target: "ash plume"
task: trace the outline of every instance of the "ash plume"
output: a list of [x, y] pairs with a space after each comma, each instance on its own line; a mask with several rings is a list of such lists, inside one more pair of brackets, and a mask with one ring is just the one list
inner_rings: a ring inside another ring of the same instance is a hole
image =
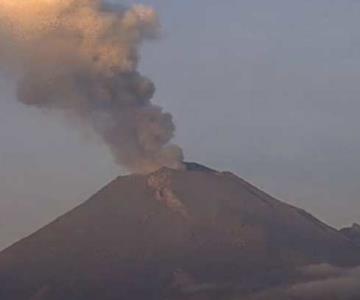
[[139, 48], [144, 40], [157, 38], [160, 28], [156, 12], [147, 6], [137, 5], [127, 9], [116, 5], [110, 5], [101, 0], [0, 0], [0, 70], [15, 77], [18, 84], [18, 98], [22, 103], [48, 110], [61, 110], [95, 131], [109, 147], [118, 163], [133, 172], [149, 172], [164, 166], [175, 168], [182, 168], [182, 151], [178, 146], [171, 144], [175, 129], [171, 114], [163, 112], [162, 108], [151, 103], [155, 88], [151, 80], [140, 74], [137, 69], [139, 58]]

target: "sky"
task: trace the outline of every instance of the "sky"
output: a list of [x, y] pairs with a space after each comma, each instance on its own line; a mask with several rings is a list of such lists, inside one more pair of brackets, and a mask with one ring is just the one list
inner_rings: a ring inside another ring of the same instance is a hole
[[[303, 0], [229, 0], [223, 1], [205, 0], [189, 1], [148, 0], [141, 2], [153, 6], [159, 13], [163, 28], [162, 38], [144, 45], [142, 52], [141, 71], [155, 82], [157, 89], [153, 102], [160, 104], [173, 114], [177, 127], [176, 140], [184, 149], [187, 160], [200, 162], [214, 168], [233, 172], [282, 200], [305, 209], [332, 226], [339, 227], [360, 221], [360, 162], [359, 158], [360, 140], [358, 113], [360, 109], [360, 45], [359, 26], [360, 0]], [[17, 102], [14, 84], [10, 79], [0, 75], [0, 249], [27, 235], [82, 202], [116, 176], [125, 174], [124, 170], [115, 164], [108, 149], [92, 134], [71, 125], [59, 115], [45, 113]], [[136, 1], [122, 1], [129, 6]]]

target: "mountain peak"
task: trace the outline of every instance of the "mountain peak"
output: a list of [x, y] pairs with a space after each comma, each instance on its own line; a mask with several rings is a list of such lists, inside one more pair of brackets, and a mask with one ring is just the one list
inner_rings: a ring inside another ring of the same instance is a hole
[[356, 223], [354, 223], [351, 227], [347, 227], [340, 230], [340, 232], [346, 236], [349, 239], [355, 243], [360, 246], [360, 225]]
[[43, 300], [74, 299], [78, 300], [149, 299], [194, 299], [178, 297], [184, 290], [212, 292], [214, 297], [205, 299], [216, 299], [216, 290], [234, 284], [238, 286], [246, 282], [249, 288], [260, 283], [266, 285], [275, 276], [287, 280], [289, 271], [308, 264], [325, 263], [340, 265], [355, 265], [360, 263], [360, 249], [343, 235], [304, 211], [277, 200], [239, 177], [216, 171], [195, 163], [185, 163], [186, 170], [161, 169], [148, 175], [134, 175], [119, 177], [78, 207], [27, 238], [0, 253], [0, 300], [36, 299]]
[[194, 171], [211, 172], [217, 172], [217, 171], [201, 164], [193, 162], [184, 162], [185, 167], [187, 171]]

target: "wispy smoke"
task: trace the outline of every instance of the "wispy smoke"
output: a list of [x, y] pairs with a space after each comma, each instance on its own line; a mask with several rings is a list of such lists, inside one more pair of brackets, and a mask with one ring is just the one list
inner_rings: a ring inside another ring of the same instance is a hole
[[25, 104], [47, 109], [59, 109], [75, 117], [84, 124], [94, 129], [109, 146], [117, 162], [131, 171], [138, 172], [149, 172], [163, 166], [179, 169], [182, 165], [182, 151], [178, 146], [170, 144], [175, 128], [171, 115], [163, 112], [162, 108], [151, 103], [155, 88], [153, 83], [137, 71], [139, 56], [139, 47], [144, 40], [156, 38], [159, 33], [159, 24], [157, 15], [152, 9], [142, 5], [136, 5], [129, 9], [107, 4], [100, 0], [0, 0], [0, 70], [14, 74], [18, 82], [18, 99]]
[[360, 299], [360, 268], [355, 268], [349, 269], [330, 266], [330, 265], [323, 264], [306, 267], [302, 271], [305, 277], [304, 282], [262, 292], [256, 295], [244, 299], [247, 300], [287, 300], [291, 299], [298, 300], [356, 300]]

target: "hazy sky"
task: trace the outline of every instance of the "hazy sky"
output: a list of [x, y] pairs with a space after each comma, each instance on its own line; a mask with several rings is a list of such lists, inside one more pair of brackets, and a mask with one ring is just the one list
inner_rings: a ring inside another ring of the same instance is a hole
[[[189, 1], [150, 0], [142, 2], [154, 6], [160, 14], [163, 25], [163, 38], [143, 47], [141, 71], [152, 78], [157, 86], [155, 101], [174, 114], [177, 127], [177, 142], [184, 147], [187, 159], [201, 162], [220, 170], [229, 170], [249, 180], [273, 195], [305, 209], [334, 226], [340, 226], [360, 221], [360, 162], [359, 158], [360, 142], [359, 126], [360, 92], [360, 1], [350, 0], [261, 0], [205, 0]], [[27, 234], [80, 203], [117, 175], [123, 174], [123, 170], [114, 164], [107, 148], [92, 135], [71, 126], [59, 116], [49, 115], [16, 102], [13, 83], [8, 79], [0, 76], [0, 248]], [[128, 5], [134, 1], [122, 1]]]

